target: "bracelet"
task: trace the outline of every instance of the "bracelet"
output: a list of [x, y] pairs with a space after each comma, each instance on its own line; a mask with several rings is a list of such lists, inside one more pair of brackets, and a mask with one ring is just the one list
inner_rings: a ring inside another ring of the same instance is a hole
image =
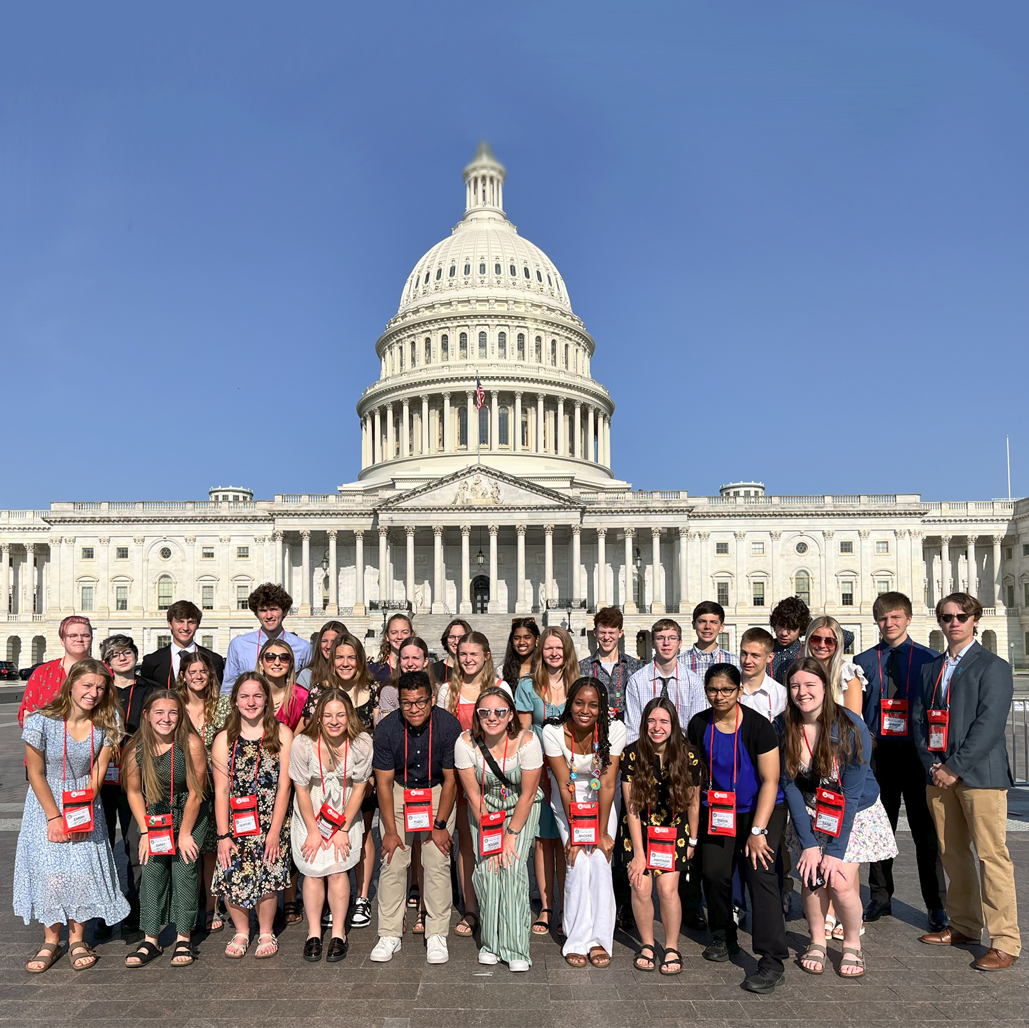
[[63, 816], [60, 814], [54, 816], [47, 819], [48, 823], [61, 818]]
[[149, 831], [140, 831], [140, 835], [143, 836], [150, 834], [147, 832]]
[[688, 845], [695, 848], [699, 844], [699, 839], [695, 838], [688, 838]]
[[229, 832], [224, 834], [218, 834], [215, 840], [220, 841], [232, 838], [232, 834], [233, 833]]

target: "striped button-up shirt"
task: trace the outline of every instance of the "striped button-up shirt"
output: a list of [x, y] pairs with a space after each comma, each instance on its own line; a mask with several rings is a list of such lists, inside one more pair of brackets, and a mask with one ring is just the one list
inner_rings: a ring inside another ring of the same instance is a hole
[[625, 694], [625, 721], [628, 744], [638, 740], [643, 709], [650, 700], [663, 694], [676, 706], [681, 729], [684, 735], [691, 717], [709, 707], [701, 677], [690, 670], [688, 664], [684, 664], [680, 654], [674, 674], [669, 677], [662, 676], [653, 661], [639, 670], [630, 678]]

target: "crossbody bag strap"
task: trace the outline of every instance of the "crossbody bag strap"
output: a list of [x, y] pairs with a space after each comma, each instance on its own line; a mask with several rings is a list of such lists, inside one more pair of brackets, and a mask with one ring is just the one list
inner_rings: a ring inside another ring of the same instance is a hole
[[489, 750], [480, 738], [477, 742], [477, 746], [494, 775], [497, 777], [506, 788], [511, 789], [515, 788], [513, 784], [505, 775]]

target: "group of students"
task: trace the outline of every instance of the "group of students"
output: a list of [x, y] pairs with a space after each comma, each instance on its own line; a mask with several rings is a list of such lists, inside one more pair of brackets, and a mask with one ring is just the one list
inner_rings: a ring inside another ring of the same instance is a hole
[[[80, 971], [96, 963], [83, 926], [96, 918], [100, 937], [119, 922], [144, 936], [125, 964], [137, 968], [161, 956], [160, 931], [174, 924], [173, 967], [192, 964], [200, 911], [208, 933], [233, 925], [224, 956], [240, 960], [250, 948], [249, 912], [257, 917], [256, 958], [276, 955], [279, 900], [286, 925], [308, 919], [304, 959], [330, 962], [347, 958], [348, 930], [372, 924], [371, 884], [378, 863], [376, 963], [400, 951], [409, 913], [431, 964], [445, 963], [456, 892], [462, 909], [454, 934], [479, 938], [479, 963], [529, 970], [531, 937], [560, 929], [564, 959], [573, 967], [610, 965], [616, 926], [635, 922], [641, 944], [633, 964], [638, 971], [681, 974], [680, 926], [712, 933], [703, 958], [723, 962], [739, 951], [737, 920], [749, 908], [757, 969], [742, 982], [750, 992], [771, 993], [783, 980], [787, 950], [783, 898], [794, 866], [812, 938], [799, 963], [808, 974], [824, 973], [829, 938], [843, 942], [838, 975], [861, 977], [863, 923], [889, 914], [900, 798], [912, 827], [932, 945], [977, 944], [986, 927], [992, 947], [974, 963], [980, 971], [1008, 968], [1020, 952], [1012, 865], [1004, 840], [1009, 771], [1003, 729], [1012, 693], [1011, 668], [973, 640], [982, 607], [964, 592], [946, 597], [935, 610], [949, 648], [942, 656], [910, 640], [911, 603], [901, 593], [883, 593], [874, 605], [881, 643], [849, 660], [843, 627], [791, 597], [772, 610], [771, 627], [742, 633], [739, 657], [719, 647], [725, 613], [717, 603], [700, 603], [692, 613], [697, 642], [684, 652], [680, 625], [664, 617], [652, 627], [654, 659], [647, 664], [621, 651], [622, 614], [612, 606], [595, 614], [596, 652], [580, 662], [568, 631], [515, 617], [499, 670], [486, 637], [458, 618], [446, 626], [438, 662], [404, 613], [388, 619], [376, 662], [338, 621], [326, 623], [310, 645], [282, 628], [291, 598], [279, 586], [263, 585], [249, 599], [262, 627], [231, 641], [226, 661], [194, 643], [201, 612], [183, 600], [168, 609], [172, 643], [143, 661], [128, 636], [105, 639], [99, 661], [89, 657], [93, 631], [85, 617], [66, 618], [59, 629], [66, 656], [36, 669], [20, 708], [29, 790], [16, 854], [14, 911], [44, 925], [44, 943], [25, 967], [39, 974], [61, 957], [61, 926], [67, 924], [71, 966]], [[118, 824], [129, 863], [123, 897], [112, 852]], [[862, 913], [857, 874], [867, 862], [872, 900]], [[541, 900], [535, 920], [530, 906], [529, 859]], [[664, 946], [656, 947], [655, 902], [660, 909]]]

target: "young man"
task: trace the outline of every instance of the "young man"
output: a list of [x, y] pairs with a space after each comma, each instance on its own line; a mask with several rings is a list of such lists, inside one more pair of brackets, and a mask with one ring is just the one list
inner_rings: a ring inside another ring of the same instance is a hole
[[739, 703], [753, 709], [771, 722], [787, 708], [787, 690], [768, 673], [772, 659], [775, 641], [771, 634], [761, 628], [754, 627], [747, 630], [740, 639], [740, 661], [742, 688]]
[[309, 642], [283, 629], [283, 619], [292, 606], [292, 598], [281, 586], [266, 582], [249, 595], [249, 608], [259, 620], [261, 627], [257, 630], [237, 637], [230, 642], [222, 682], [221, 693], [230, 694], [232, 687], [239, 674], [256, 669], [258, 655], [263, 644], [270, 639], [279, 639], [291, 646], [294, 656], [296, 674], [311, 661], [311, 648]]
[[[425, 938], [427, 964], [440, 964], [449, 961], [447, 942], [453, 903], [450, 870], [451, 839], [456, 823], [457, 782], [454, 767], [454, 748], [462, 730], [458, 719], [441, 707], [433, 706], [431, 681], [424, 671], [403, 672], [398, 679], [399, 708], [384, 717], [375, 729], [373, 762], [381, 825], [381, 861], [378, 888], [378, 940], [369, 957], [374, 962], [388, 962], [401, 947], [412, 842], [421, 839], [422, 896], [426, 911]], [[431, 791], [431, 805], [415, 806], [407, 790]], [[408, 830], [411, 824], [431, 824], [431, 830]]]
[[195, 636], [202, 620], [202, 613], [193, 602], [181, 600], [173, 603], [167, 610], [167, 620], [172, 636], [171, 644], [145, 656], [141, 668], [142, 677], [170, 688], [175, 686], [182, 657], [198, 650], [208, 657], [220, 679], [224, 683], [225, 660], [218, 654], [195, 643]]
[[771, 669], [770, 673], [775, 680], [784, 686], [786, 672], [792, 663], [801, 655], [803, 648], [803, 637], [810, 620], [810, 612], [807, 604], [798, 597], [794, 596], [780, 601], [772, 611], [769, 620], [775, 639]]
[[692, 616], [692, 625], [697, 639], [692, 648], [680, 657], [693, 673], [703, 678], [708, 668], [717, 663], [729, 663], [739, 668], [740, 663], [736, 655], [719, 647], [718, 638], [724, 628], [725, 618], [724, 608], [715, 601], [703, 601], [695, 607]]
[[991, 948], [972, 965], [983, 972], [1009, 969], [1021, 952], [1014, 869], [1006, 844], [1007, 792], [1012, 780], [1006, 747], [1005, 728], [1013, 696], [1012, 666], [974, 640], [983, 609], [978, 600], [966, 593], [952, 593], [938, 603], [935, 614], [948, 644], [947, 652], [922, 667], [920, 686], [915, 693], [911, 719], [915, 742], [929, 781], [926, 794], [940, 844], [940, 852], [949, 883], [945, 906], [951, 926], [922, 936], [921, 942], [936, 945], [979, 945], [985, 921]]
[[608, 606], [597, 611], [594, 620], [595, 631], [598, 647], [597, 651], [579, 663], [580, 676], [598, 679], [607, 689], [609, 706], [612, 717], [624, 717], [624, 696], [629, 680], [644, 664], [639, 659], [628, 655], [620, 650], [620, 641], [624, 636], [622, 612], [616, 607]]
[[[880, 786], [881, 799], [895, 833], [903, 799], [914, 846], [921, 890], [931, 932], [940, 932], [949, 924], [944, 910], [946, 887], [937, 838], [925, 791], [925, 774], [911, 730], [910, 709], [921, 678], [922, 667], [933, 662], [939, 654], [913, 641], [907, 633], [913, 616], [910, 599], [899, 591], [879, 594], [873, 605], [873, 615], [882, 637], [878, 645], [859, 654], [854, 661], [862, 669], [868, 683], [863, 696], [863, 717], [875, 742], [870, 765]], [[891, 901], [894, 891], [893, 858], [869, 864], [869, 901], [864, 911], [864, 921], [870, 922], [892, 913]]]

